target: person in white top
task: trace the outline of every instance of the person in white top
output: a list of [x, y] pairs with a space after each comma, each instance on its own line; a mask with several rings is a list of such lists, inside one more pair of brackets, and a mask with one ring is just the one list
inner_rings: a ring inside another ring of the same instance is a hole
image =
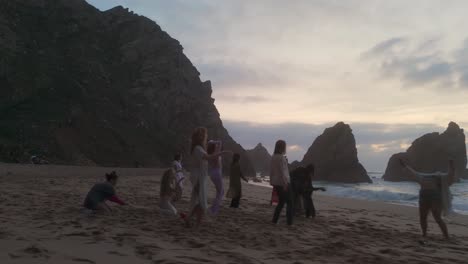
[[427, 218], [430, 210], [433, 216], [440, 228], [445, 238], [449, 238], [447, 227], [441, 216], [446, 215], [451, 211], [451, 196], [449, 187], [455, 182], [454, 164], [453, 160], [449, 160], [448, 168], [448, 172], [440, 172], [440, 171], [429, 173], [424, 173], [417, 171], [407, 164], [403, 159], [399, 159], [401, 166], [407, 170], [412, 179], [420, 184], [421, 188], [419, 194], [419, 211], [420, 221], [423, 237], [425, 238], [427, 234]]
[[173, 200], [178, 200], [181, 198], [183, 191], [185, 178], [181, 161], [182, 161], [182, 155], [178, 153], [174, 155], [173, 168], [175, 172], [175, 177], [177, 185], [175, 199]]
[[191, 220], [192, 216], [196, 217], [197, 227], [201, 224], [202, 219], [207, 209], [207, 189], [208, 167], [208, 160], [217, 160], [219, 156], [225, 153], [231, 153], [228, 151], [224, 151], [216, 152], [210, 155], [206, 153], [207, 137], [207, 129], [204, 127], [197, 127], [192, 135], [191, 150], [192, 159], [193, 159], [191, 171], [192, 191], [190, 205], [191, 203], [191, 209], [189, 215], [185, 219], [187, 226], [191, 226]]
[[287, 157], [285, 156], [286, 152], [286, 142], [283, 140], [278, 140], [275, 145], [274, 154], [271, 159], [270, 174], [270, 183], [278, 194], [279, 201], [275, 209], [272, 222], [276, 224], [278, 221], [280, 214], [285, 203], [287, 204], [286, 214], [287, 218], [287, 224], [292, 226], [293, 216], [293, 205], [291, 201], [291, 197], [289, 187], [290, 180]]

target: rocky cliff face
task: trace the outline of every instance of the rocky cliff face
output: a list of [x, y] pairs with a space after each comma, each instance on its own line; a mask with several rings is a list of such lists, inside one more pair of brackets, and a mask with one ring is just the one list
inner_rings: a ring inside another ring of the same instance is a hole
[[455, 122], [450, 122], [446, 131], [441, 134], [436, 132], [426, 134], [415, 140], [406, 152], [399, 153], [395, 154], [390, 158], [383, 178], [388, 181], [407, 181], [409, 178], [406, 171], [402, 169], [398, 159], [406, 159], [410, 166], [419, 171], [426, 172], [443, 171], [447, 171], [448, 160], [453, 158], [455, 165], [455, 173], [457, 178], [466, 177], [466, 170], [467, 160], [465, 138], [463, 130]]
[[259, 173], [262, 175], [268, 175], [270, 167], [271, 160], [271, 156], [266, 149], [260, 142], [256, 147], [250, 150], [247, 150], [247, 154], [255, 169], [257, 173]]
[[54, 162], [73, 164], [93, 164], [115, 166], [163, 166], [170, 162], [175, 152], [188, 153], [191, 131], [198, 126], [207, 126], [210, 137], [223, 140], [225, 148], [238, 152], [243, 156], [243, 169], [248, 174], [253, 174], [254, 170], [241, 146], [234, 141], [223, 126], [211, 95], [212, 91], [210, 82], [200, 80], [198, 71], [183, 53], [183, 49], [179, 42], [171, 37], [154, 22], [118, 6], [103, 13], [82, 0], [0, 0], [0, 114], [0, 159], [6, 161], [24, 161], [31, 154], [43, 154]]
[[325, 129], [322, 135], [316, 138], [312, 145], [305, 154], [303, 159], [300, 163], [301, 166], [306, 166], [311, 163], [315, 165], [315, 173], [314, 180], [320, 180], [336, 182], [354, 183], [363, 182], [372, 182], [365, 169], [360, 163], [358, 159], [355, 138], [349, 125], [340, 122], [332, 127]]

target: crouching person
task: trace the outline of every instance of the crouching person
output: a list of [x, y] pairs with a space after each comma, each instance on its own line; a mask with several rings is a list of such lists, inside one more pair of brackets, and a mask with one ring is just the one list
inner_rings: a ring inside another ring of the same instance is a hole
[[99, 211], [110, 212], [111, 209], [106, 203], [107, 200], [114, 202], [120, 205], [124, 205], [127, 204], [117, 197], [114, 187], [115, 187], [117, 183], [118, 177], [115, 171], [111, 171], [113, 172], [106, 174], [106, 182], [100, 183], [95, 184], [88, 193], [83, 204], [85, 208], [95, 211]]
[[164, 172], [161, 182], [160, 187], [160, 210], [162, 214], [173, 216], [177, 216], [177, 209], [172, 205], [172, 201], [176, 198], [177, 192], [177, 182], [175, 172], [173, 169], [169, 169]]

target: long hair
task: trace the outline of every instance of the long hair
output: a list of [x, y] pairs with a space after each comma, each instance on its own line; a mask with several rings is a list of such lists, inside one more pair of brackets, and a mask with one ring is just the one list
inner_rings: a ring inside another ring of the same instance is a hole
[[160, 196], [161, 198], [167, 195], [170, 195], [175, 190], [171, 187], [171, 183], [175, 181], [175, 171], [171, 168], [165, 171], [161, 179], [160, 188]]
[[285, 154], [286, 152], [286, 142], [283, 140], [278, 140], [275, 145], [274, 154]]
[[216, 148], [216, 143], [211, 141], [207, 143], [207, 154], [213, 154], [215, 152]]
[[207, 133], [207, 129], [204, 127], [197, 127], [192, 134], [191, 147], [191, 153], [193, 153], [193, 151], [197, 145], [198, 145], [204, 148], [202, 149], [206, 149]]

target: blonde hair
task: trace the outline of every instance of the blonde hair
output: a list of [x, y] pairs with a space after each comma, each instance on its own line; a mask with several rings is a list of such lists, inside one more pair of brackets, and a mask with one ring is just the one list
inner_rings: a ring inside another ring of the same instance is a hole
[[197, 145], [198, 145], [204, 148], [202, 149], [206, 149], [207, 137], [207, 129], [204, 127], [197, 127], [192, 134], [191, 147], [191, 153], [193, 153], [193, 151]]
[[170, 195], [175, 191], [171, 185], [174, 182], [175, 178], [175, 171], [171, 168], [165, 171], [161, 179], [160, 188], [160, 197], [164, 197], [165, 196]]

